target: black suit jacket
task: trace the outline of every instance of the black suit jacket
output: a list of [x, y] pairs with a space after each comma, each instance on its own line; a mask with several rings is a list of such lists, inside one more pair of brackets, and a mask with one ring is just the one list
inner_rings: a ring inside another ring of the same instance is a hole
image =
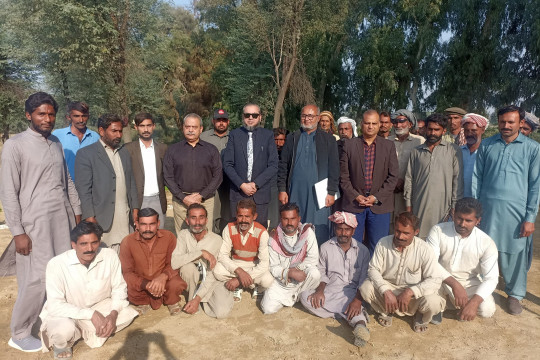
[[[371, 207], [374, 214], [383, 214], [393, 211], [394, 207], [394, 196], [393, 192], [397, 183], [399, 172], [399, 167], [394, 143], [381, 137], [377, 136], [376, 141], [375, 156], [375, 160], [372, 178], [372, 184], [370, 194], [376, 197], [380, 203]], [[342, 209], [347, 212], [356, 213], [363, 212], [366, 208], [358, 204], [355, 200], [358, 195], [366, 196], [365, 185], [365, 177], [364, 152], [363, 137], [344, 140], [343, 149], [340, 155], [340, 165], [341, 173], [340, 184], [343, 191]]]
[[[115, 206], [116, 175], [111, 162], [102, 144], [100, 141], [78, 150], [75, 161], [75, 185], [81, 201], [82, 217], [84, 219], [94, 216], [105, 232], [109, 231], [112, 225]], [[130, 209], [138, 209], [139, 205], [135, 180], [133, 174], [130, 155], [123, 146], [119, 151], [119, 153], [122, 163], [126, 185], [127, 199]]]
[[[278, 163], [278, 158], [277, 149], [274, 140], [273, 132], [267, 129], [261, 128], [256, 128], [253, 132], [253, 143], [254, 157], [251, 181], [257, 185], [258, 189], [253, 198], [256, 204], [266, 204], [270, 202], [270, 195], [271, 181], [277, 173]], [[230, 201], [237, 201], [247, 197], [240, 188], [241, 184], [248, 182], [247, 177], [248, 164], [247, 159], [247, 153], [248, 131], [243, 127], [230, 131], [228, 142], [223, 154], [223, 168], [225, 173], [231, 182], [230, 193]]]
[[[141, 208], [143, 199], [145, 180], [145, 174], [139, 139], [126, 144], [124, 146], [129, 153], [131, 157], [133, 172], [137, 189], [138, 208]], [[156, 165], [157, 178], [161, 208], [164, 214], [167, 210], [167, 203], [164, 183], [163, 178], [163, 161], [167, 148], [166, 144], [159, 143], [154, 140], [153, 142]]]

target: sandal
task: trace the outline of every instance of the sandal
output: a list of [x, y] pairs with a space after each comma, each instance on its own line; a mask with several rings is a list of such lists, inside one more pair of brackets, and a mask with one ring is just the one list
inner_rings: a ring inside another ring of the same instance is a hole
[[358, 347], [364, 347], [369, 340], [370, 338], [370, 332], [366, 325], [359, 322], [355, 326], [353, 330], [354, 340], [354, 344]]
[[[392, 324], [393, 317], [390, 315], [379, 314], [377, 318], [377, 321], [381, 326], [386, 327], [390, 327]], [[384, 321], [385, 323], [382, 322]]]
[[178, 303], [171, 305], [167, 305], [170, 315], [172, 316], [176, 315], [180, 313], [182, 309]]
[[132, 305], [134, 309], [138, 312], [139, 316], [141, 316], [145, 314], [145, 313], [151, 309], [150, 305], [146, 304], [144, 305]]
[[[54, 358], [55, 360], [59, 360], [72, 359], [73, 355], [72, 348], [70, 347], [62, 348], [58, 348], [54, 346], [53, 345]], [[59, 357], [60, 353], [61, 354], [64, 353], [68, 355], [69, 356], [63, 357]]]
[[427, 323], [423, 323], [422, 320], [423, 314], [417, 312], [415, 316], [414, 315], [413, 330], [417, 333], [423, 333], [427, 331], [428, 329]]

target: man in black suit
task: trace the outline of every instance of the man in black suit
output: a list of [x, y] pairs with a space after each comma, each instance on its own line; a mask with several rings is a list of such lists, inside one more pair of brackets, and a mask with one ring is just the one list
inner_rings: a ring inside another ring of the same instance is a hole
[[238, 201], [245, 198], [252, 198], [257, 206], [258, 217], [257, 221], [267, 228], [268, 208], [270, 197], [271, 181], [277, 173], [278, 163], [278, 156], [272, 131], [260, 127], [261, 118], [261, 111], [259, 106], [255, 104], [246, 104], [243, 109], [243, 126], [230, 132], [227, 146], [223, 154], [223, 168], [231, 183], [230, 192], [230, 207], [232, 216], [236, 217], [236, 209]]
[[132, 212], [132, 220], [137, 222], [139, 206], [135, 181], [133, 174], [130, 156], [128, 152], [121, 144], [123, 125], [122, 119], [118, 116], [113, 114], [104, 114], [98, 120], [98, 132], [100, 136], [99, 141], [78, 151], [75, 162], [75, 176], [79, 178], [74, 182], [81, 201], [82, 218], [88, 221], [100, 224], [104, 231], [101, 241], [106, 245], [118, 251], [120, 242], [130, 233], [130, 208]]
[[167, 145], [156, 141], [151, 137], [155, 128], [155, 122], [151, 114], [142, 112], [136, 115], [134, 119], [135, 123], [135, 127], [139, 136], [139, 141], [133, 141], [125, 145], [126, 150], [128, 151], [131, 157], [133, 172], [137, 189], [138, 203], [140, 209], [151, 208], [158, 212], [160, 223], [160, 229], [164, 228], [167, 205], [163, 176], [163, 159], [167, 149]]

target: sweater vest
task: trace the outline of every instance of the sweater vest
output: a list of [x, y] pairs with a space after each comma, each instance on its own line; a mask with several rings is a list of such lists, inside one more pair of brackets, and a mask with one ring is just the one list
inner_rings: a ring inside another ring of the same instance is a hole
[[228, 224], [229, 235], [231, 239], [232, 243], [232, 247], [231, 252], [232, 258], [245, 261], [254, 261], [258, 259], [257, 255], [261, 237], [264, 231], [267, 231], [263, 226], [256, 222], [254, 222], [254, 228], [253, 235], [249, 234], [248, 238], [245, 244], [242, 244], [241, 238], [241, 234], [237, 228], [236, 223], [233, 222]]

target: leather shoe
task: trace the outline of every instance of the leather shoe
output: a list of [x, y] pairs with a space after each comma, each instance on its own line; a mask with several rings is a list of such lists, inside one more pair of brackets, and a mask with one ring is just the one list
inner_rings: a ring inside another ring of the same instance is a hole
[[510, 296], [509, 296], [507, 300], [508, 312], [512, 315], [518, 315], [522, 313], [523, 309], [521, 304], [519, 300], [514, 297]]

